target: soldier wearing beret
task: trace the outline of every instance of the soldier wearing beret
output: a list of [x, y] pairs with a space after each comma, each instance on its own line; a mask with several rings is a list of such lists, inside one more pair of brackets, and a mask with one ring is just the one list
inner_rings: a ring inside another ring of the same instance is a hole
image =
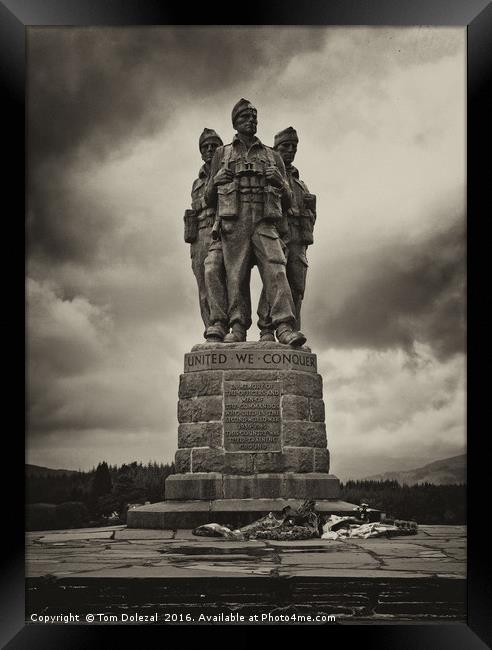
[[[287, 246], [287, 265], [286, 270], [294, 304], [296, 319], [296, 329], [301, 327], [301, 306], [304, 295], [308, 264], [306, 254], [307, 246], [313, 243], [313, 229], [316, 218], [316, 196], [310, 193], [305, 183], [300, 179], [298, 169], [293, 165], [299, 140], [296, 130], [291, 126], [276, 134], [274, 140], [274, 148], [281, 156], [285, 164], [287, 176], [292, 195], [292, 204], [286, 211], [285, 215], [287, 222], [282, 229], [282, 237]], [[260, 340], [274, 340], [273, 327], [269, 314], [269, 309], [265, 292], [262, 292], [258, 309], [260, 336]]]
[[[258, 265], [269, 310], [272, 327], [276, 330], [278, 340], [282, 343], [299, 346], [305, 342], [305, 337], [295, 329], [295, 309], [286, 273], [286, 258], [276, 225], [282, 221], [283, 213], [291, 204], [291, 190], [286, 176], [284, 162], [279, 154], [262, 143], [255, 135], [257, 128], [257, 110], [247, 99], [241, 99], [232, 109], [232, 123], [237, 132], [231, 144], [218, 147], [213, 157], [206, 193], [207, 204], [217, 208], [217, 214], [221, 221], [221, 241], [211, 245], [205, 264], [205, 272], [211, 312], [210, 319], [215, 327], [219, 322], [233, 329], [223, 340], [227, 342], [246, 341], [246, 332], [251, 324], [251, 308], [249, 286], [252, 259]], [[228, 299], [228, 310], [226, 315], [214, 307], [216, 268], [215, 255], [222, 255], [225, 269]]]
[[[207, 206], [205, 199], [205, 191], [210, 172], [210, 164], [217, 147], [223, 144], [221, 138], [214, 130], [205, 128], [199, 138], [199, 149], [204, 163], [199, 171], [198, 178], [194, 181], [191, 192], [192, 209], [185, 212], [185, 241], [191, 244], [190, 249], [192, 268], [197, 281], [201, 316], [205, 327], [205, 337], [207, 337], [207, 328], [211, 327], [210, 312], [205, 282], [205, 268], [204, 264], [212, 239], [212, 230], [215, 218], [215, 210]], [[227, 300], [223, 262], [220, 256], [215, 255], [213, 262], [217, 267], [214, 271], [216, 275], [221, 281], [217, 283], [215, 301], [220, 305], [222, 309], [226, 310]], [[226, 333], [225, 327], [219, 327], [214, 328], [214, 337], [210, 336], [211, 340], [221, 341]]]

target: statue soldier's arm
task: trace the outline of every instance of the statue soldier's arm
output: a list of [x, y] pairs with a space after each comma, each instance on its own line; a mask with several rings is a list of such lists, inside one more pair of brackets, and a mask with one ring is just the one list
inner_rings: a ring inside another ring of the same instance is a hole
[[191, 193], [191, 209], [185, 210], [184, 219], [184, 241], [191, 244], [196, 241], [198, 234], [198, 212], [194, 195], [195, 194], [196, 186], [199, 182], [197, 178], [193, 183]]
[[292, 203], [292, 197], [291, 190], [286, 171], [284, 162], [281, 156], [277, 151], [273, 150], [274, 157], [276, 162], [276, 165], [282, 177], [283, 181], [282, 187], [280, 188], [282, 191], [282, 209], [284, 212], [291, 207]]
[[201, 209], [202, 205], [198, 206], [195, 196], [197, 189], [200, 183], [200, 178], [196, 178], [198, 179], [195, 179], [192, 185], [191, 194], [191, 201], [192, 201], [191, 205], [192, 209], [197, 210]]
[[210, 174], [205, 193], [205, 200], [208, 207], [215, 208], [217, 207], [217, 188], [214, 182], [214, 178], [218, 171], [220, 170], [224, 147], [220, 145], [216, 150], [212, 159], [210, 169]]

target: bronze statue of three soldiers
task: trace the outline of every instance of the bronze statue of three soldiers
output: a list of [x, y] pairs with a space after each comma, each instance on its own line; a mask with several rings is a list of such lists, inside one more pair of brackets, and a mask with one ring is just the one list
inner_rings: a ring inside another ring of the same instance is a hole
[[248, 100], [242, 99], [232, 108], [232, 122], [236, 133], [231, 144], [225, 145], [215, 131], [205, 128], [198, 142], [204, 164], [192, 188], [192, 209], [185, 212], [185, 241], [191, 244], [192, 267], [197, 281], [201, 314], [205, 328], [204, 337], [209, 342], [240, 342], [246, 340], [246, 333], [251, 325], [250, 273], [254, 264], [258, 267], [263, 285], [258, 310], [260, 341], [274, 341], [293, 346], [302, 346], [307, 339], [300, 331], [300, 311], [305, 288], [307, 266], [306, 251], [308, 245], [313, 243], [313, 228], [316, 217], [316, 198], [299, 177], [299, 172], [293, 165], [299, 139], [294, 128], [290, 127], [276, 134], [273, 148], [266, 146], [256, 137], [257, 123], [257, 110]]

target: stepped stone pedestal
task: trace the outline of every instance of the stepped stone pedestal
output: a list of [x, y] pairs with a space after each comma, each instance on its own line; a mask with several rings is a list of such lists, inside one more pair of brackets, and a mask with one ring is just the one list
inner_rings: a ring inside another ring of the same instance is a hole
[[330, 474], [321, 376], [317, 372], [317, 357], [306, 348], [299, 349], [277, 343], [246, 342], [242, 343], [195, 345], [185, 357], [184, 372], [180, 377], [178, 411], [178, 449], [175, 456], [176, 473], [166, 480], [166, 502], [136, 508], [128, 512], [128, 526], [136, 528], [183, 528], [212, 522], [244, 525], [273, 510], [279, 511], [288, 504], [297, 506], [305, 499], [315, 499], [319, 511], [339, 514], [351, 512], [354, 505], [339, 501], [339, 480]]

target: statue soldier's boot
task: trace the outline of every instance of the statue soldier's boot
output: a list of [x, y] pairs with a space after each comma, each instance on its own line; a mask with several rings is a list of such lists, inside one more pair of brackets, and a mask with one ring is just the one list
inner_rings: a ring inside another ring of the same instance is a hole
[[267, 329], [265, 328], [260, 330], [260, 342], [274, 342], [275, 338], [273, 329]]
[[246, 330], [242, 324], [236, 322], [232, 326], [232, 331], [224, 336], [224, 340], [223, 338], [224, 343], [241, 342], [246, 341]]
[[281, 323], [276, 331], [277, 339], [279, 342], [286, 345], [290, 345], [298, 347], [302, 346], [306, 341], [306, 337], [302, 333], [295, 330], [287, 323]]
[[208, 326], [205, 333], [205, 337], [207, 341], [212, 343], [215, 342], [223, 342], [226, 334], [226, 328], [221, 322], [217, 322], [212, 325]]

